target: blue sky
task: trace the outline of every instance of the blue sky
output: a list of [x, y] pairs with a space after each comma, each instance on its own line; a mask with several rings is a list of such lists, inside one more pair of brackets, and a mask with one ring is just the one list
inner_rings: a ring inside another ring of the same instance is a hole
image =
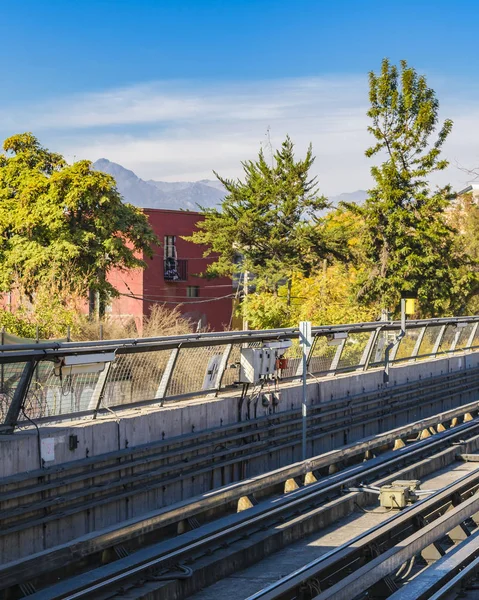
[[[318, 158], [315, 167], [326, 193], [335, 194], [369, 185], [369, 162], [363, 157], [366, 145], [367, 71], [378, 68], [384, 55], [395, 61], [404, 58], [421, 72], [438, 92], [443, 117], [452, 117], [457, 125], [445, 151], [453, 164], [478, 165], [477, 133], [479, 125], [479, 101], [477, 24], [479, 15], [479, 2], [470, 0], [449, 1], [301, 0], [169, 0], [75, 0], [27, 0], [5, 3], [0, 18], [1, 59], [0, 136], [31, 129], [47, 146], [65, 153], [69, 159], [106, 157], [131, 168], [144, 178], [179, 180], [210, 177], [213, 168], [228, 176], [240, 175], [240, 160], [254, 156], [270, 127], [272, 143], [277, 145], [288, 132], [301, 152], [311, 140]], [[445, 176], [459, 186], [467, 177], [453, 165]]]

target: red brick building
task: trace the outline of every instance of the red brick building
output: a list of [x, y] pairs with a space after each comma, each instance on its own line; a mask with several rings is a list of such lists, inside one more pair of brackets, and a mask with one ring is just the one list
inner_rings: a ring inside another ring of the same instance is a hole
[[120, 297], [113, 299], [107, 310], [111, 316], [125, 318], [132, 317], [140, 326], [144, 316], [148, 315], [152, 305], [157, 302], [173, 307], [177, 305], [183, 315], [203, 327], [207, 327], [211, 330], [220, 331], [229, 327], [231, 320], [233, 302], [232, 297], [232, 280], [228, 278], [207, 279], [198, 277], [212, 260], [203, 258], [204, 248], [181, 238], [191, 235], [199, 221], [204, 218], [199, 212], [156, 209], [144, 209], [155, 233], [163, 246], [154, 248], [154, 258], [147, 260], [148, 267], [143, 270], [138, 269], [125, 272], [115, 270], [110, 273], [109, 279], [120, 293]]

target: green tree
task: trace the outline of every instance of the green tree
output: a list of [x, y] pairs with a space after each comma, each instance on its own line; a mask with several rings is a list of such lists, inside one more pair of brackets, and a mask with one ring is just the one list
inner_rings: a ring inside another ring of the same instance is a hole
[[[257, 289], [276, 295], [281, 283], [290, 282], [293, 273], [310, 274], [326, 251], [325, 241], [316, 221], [316, 213], [328, 206], [327, 199], [317, 194], [318, 183], [309, 173], [314, 161], [311, 145], [303, 160], [295, 160], [293, 141], [288, 136], [280, 148], [273, 156], [270, 165], [261, 150], [256, 161], [243, 162], [244, 181], [226, 179], [215, 174], [228, 191], [220, 209], [205, 209], [205, 221], [198, 224], [198, 230], [188, 240], [208, 246], [205, 255], [215, 254], [216, 259], [207, 269], [206, 276], [233, 275], [248, 272], [254, 273]], [[241, 255], [241, 261], [236, 260]]]
[[90, 162], [85, 160], [68, 165], [62, 156], [44, 149], [30, 132], [9, 137], [3, 145], [6, 154], [0, 155], [0, 289], [7, 292], [16, 282], [31, 299], [41, 286], [47, 286], [54, 282], [58, 290], [66, 295], [73, 292], [84, 295], [91, 289], [96, 290], [103, 299], [117, 292], [107, 280], [107, 274], [113, 267], [127, 269], [146, 266], [142, 255], [151, 256], [151, 245], [157, 241], [145, 215], [138, 209], [122, 202], [112, 177], [104, 173], [93, 170]]
[[376, 141], [365, 153], [369, 157], [385, 155], [386, 159], [380, 166], [373, 166], [371, 170], [375, 185], [363, 207], [348, 206], [361, 216], [364, 223], [362, 242], [367, 266], [359, 282], [359, 298], [363, 302], [379, 301], [384, 307], [396, 309], [402, 292], [414, 292], [419, 299], [421, 314], [434, 316], [463, 310], [468, 292], [475, 276], [466, 269], [468, 258], [457, 243], [454, 229], [447, 222], [445, 213], [452, 196], [450, 186], [432, 190], [428, 179], [432, 173], [445, 169], [448, 163], [440, 155], [442, 147], [452, 128], [452, 121], [446, 120], [439, 126], [438, 111], [439, 105], [434, 90], [428, 87], [426, 79], [402, 61], [399, 69], [384, 59], [380, 74], [370, 73], [369, 77], [371, 106], [368, 112], [372, 124], [367, 128]]
[[298, 322], [304, 320], [310, 321], [315, 325], [340, 324], [373, 320], [377, 319], [381, 310], [374, 304], [366, 306], [358, 304], [355, 292], [356, 283], [359, 271], [353, 266], [337, 262], [330, 265], [325, 264], [324, 268], [307, 277], [297, 274], [293, 276], [290, 296], [291, 301], [288, 307], [288, 291], [287, 286], [281, 286], [276, 296], [268, 292], [262, 292], [248, 296], [244, 304], [243, 313], [253, 329], [262, 329], [297, 326]]
[[[456, 198], [452, 203], [451, 209], [447, 215], [448, 221], [451, 225], [458, 233], [458, 242], [464, 253], [466, 253], [470, 260], [469, 271], [473, 271], [475, 274], [479, 274], [479, 206], [470, 192]], [[467, 300], [466, 312], [469, 314], [477, 314], [479, 311], [479, 278], [474, 280], [474, 285], [469, 285], [469, 296]]]
[[280, 286], [276, 295], [266, 291], [248, 295], [242, 306], [242, 312], [252, 327], [258, 329], [296, 326], [300, 320], [310, 320], [315, 325], [346, 323], [376, 319], [381, 311], [375, 303], [365, 306], [358, 303], [356, 296], [356, 284], [364, 267], [364, 259], [361, 244], [362, 221], [357, 214], [343, 207], [339, 207], [329, 211], [320, 221], [319, 225], [331, 254], [341, 257], [341, 260], [323, 260], [320, 268], [315, 269], [308, 277], [296, 272], [293, 274], [291, 290], [286, 285]]
[[448, 221], [455, 230], [459, 232], [464, 249], [475, 262], [479, 261], [479, 206], [470, 192], [459, 196], [452, 202], [451, 209], [448, 213]]

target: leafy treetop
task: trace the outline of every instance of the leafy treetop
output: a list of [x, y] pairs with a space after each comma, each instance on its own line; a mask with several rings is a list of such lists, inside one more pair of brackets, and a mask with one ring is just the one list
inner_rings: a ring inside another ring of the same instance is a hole
[[40, 286], [53, 282], [68, 294], [71, 290], [84, 295], [88, 289], [96, 289], [103, 297], [117, 292], [107, 280], [107, 272], [114, 267], [125, 269], [145, 266], [143, 255], [151, 256], [151, 245], [157, 241], [145, 215], [138, 209], [123, 202], [110, 175], [93, 170], [91, 162], [84, 160], [68, 165], [62, 156], [45, 149], [31, 133], [24, 133], [7, 138], [3, 145], [6, 154], [0, 156], [0, 289], [6, 291], [17, 281], [30, 298]]
[[371, 172], [376, 184], [363, 207], [348, 206], [363, 219], [362, 246], [367, 267], [359, 279], [359, 298], [366, 303], [378, 301], [386, 308], [397, 308], [402, 292], [413, 292], [419, 297], [422, 314], [435, 316], [462, 310], [472, 276], [467, 270], [468, 259], [456, 243], [454, 229], [448, 224], [445, 213], [452, 196], [449, 185], [431, 192], [428, 178], [433, 172], [445, 169], [448, 163], [440, 157], [441, 148], [452, 128], [452, 121], [447, 120], [439, 127], [438, 109], [439, 105], [434, 90], [428, 87], [426, 79], [402, 61], [399, 70], [385, 58], [380, 74], [370, 73], [370, 107], [368, 114], [372, 122], [368, 129], [375, 139], [375, 143], [365, 152], [369, 158], [379, 154], [386, 158], [381, 165], [372, 167]]
[[228, 191], [220, 209], [205, 209], [205, 221], [198, 224], [198, 231], [187, 239], [207, 246], [206, 256], [213, 252], [217, 259], [207, 268], [208, 276], [231, 275], [248, 271], [254, 274], [258, 288], [277, 294], [280, 281], [291, 280], [293, 272], [308, 274], [317, 264], [320, 257], [326, 250], [321, 230], [315, 221], [316, 212], [328, 206], [326, 199], [317, 194], [317, 182], [309, 173], [314, 160], [311, 145], [303, 160], [295, 160], [293, 141], [287, 137], [279, 150], [274, 153], [269, 164], [261, 150], [256, 161], [244, 161], [243, 166], [245, 181], [225, 179], [215, 174]]

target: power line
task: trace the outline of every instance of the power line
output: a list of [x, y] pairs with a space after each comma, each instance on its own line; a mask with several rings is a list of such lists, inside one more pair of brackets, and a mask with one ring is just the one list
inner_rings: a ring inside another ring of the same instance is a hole
[[[146, 296], [140, 295], [133, 292], [128, 284], [120, 274], [119, 275], [121, 280], [130, 293], [131, 294], [118, 293], [123, 296], [130, 297], [140, 300], [142, 299], [149, 298]], [[174, 296], [166, 294], [154, 294], [154, 298], [166, 298], [169, 300], [173, 298], [185, 299], [185, 296]], [[228, 285], [223, 286], [219, 285], [220, 286], [204, 286], [204, 288], [199, 288], [202, 289], [214, 287], [231, 287]], [[214, 298], [206, 298], [203, 300], [216, 300], [221, 298], [216, 297]], [[181, 302], [165, 302], [164, 303], [174, 304], [178, 304]], [[162, 286], [151, 286], [154, 287], [158, 287], [161, 289], [166, 289]], [[232, 297], [236, 295], [233, 293], [223, 298], [231, 296]], [[197, 287], [195, 286], [188, 286], [191, 287]], [[158, 300], [154, 300], [155, 302]]]
[[[227, 284], [210, 285], [196, 286], [202, 289], [225, 288], [232, 288], [232, 283]], [[188, 281], [180, 280], [175, 280], [168, 283], [172, 285], [171, 290], [180, 283], [187, 284], [190, 288], [192, 284]], [[153, 288], [159, 288], [165, 290], [170, 288], [164, 285], [147, 283], [146, 286]]]
[[[185, 295], [178, 296], [172, 295], [167, 295], [154, 293], [150, 295], [145, 296], [141, 294], [136, 294], [133, 292], [130, 294], [120, 292], [120, 295], [133, 297], [138, 298], [150, 298], [170, 300], [176, 300], [176, 302], [180, 302], [183, 300], [188, 300], [192, 298]], [[204, 296], [204, 295], [200, 298], [207, 299], [214, 299], [219, 297], [213, 296]], [[234, 296], [234, 292], [229, 295]]]
[[178, 306], [181, 305], [199, 304], [221, 300], [230, 298], [234, 298], [235, 294], [230, 294], [225, 296], [210, 298], [199, 300], [189, 300], [181, 302], [171, 302], [155, 299], [159, 296], [151, 297], [143, 296], [131, 294], [120, 293], [120, 296], [129, 297], [134, 299], [157, 303], [162, 304], [170, 304]]
[[[216, 257], [212, 256], [202, 257], [186, 257], [176, 258], [176, 260], [198, 260], [211, 261], [215, 260], [220, 257], [219, 256], [219, 255]], [[153, 256], [163, 257], [163, 260], [166, 260], [168, 258], [174, 258], [172, 257], [164, 257], [163, 253], [159, 253], [153, 252]]]

